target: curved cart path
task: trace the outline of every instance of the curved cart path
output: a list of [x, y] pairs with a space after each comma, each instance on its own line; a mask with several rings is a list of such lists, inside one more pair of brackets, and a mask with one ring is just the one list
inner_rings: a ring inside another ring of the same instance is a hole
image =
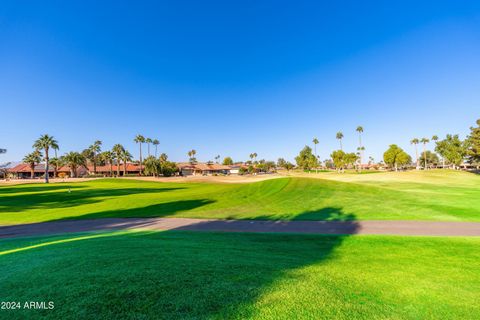
[[480, 222], [436, 222], [414, 221], [289, 221], [241, 220], [218, 220], [175, 218], [107, 218], [105, 219], [79, 220], [68, 220], [8, 226], [0, 226], [0, 238], [7, 238], [28, 236], [47, 235], [75, 232], [136, 229], [157, 230], [180, 230], [203, 231], [232, 232], [295, 233], [324, 234], [336, 235], [349, 234], [405, 235], [412, 236], [416, 235], [433, 236], [480, 236]]

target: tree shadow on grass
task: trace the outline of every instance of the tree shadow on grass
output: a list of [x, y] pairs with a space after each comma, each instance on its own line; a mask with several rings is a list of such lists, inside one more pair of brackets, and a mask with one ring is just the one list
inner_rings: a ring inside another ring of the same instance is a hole
[[22, 184], [10, 186], [0, 186], [0, 195], [16, 194], [21, 193], [29, 193], [42, 192], [46, 192], [71, 189], [76, 189], [85, 188], [88, 186], [76, 184], [67, 184], [63, 183], [47, 184], [31, 183], [26, 184]]
[[[277, 308], [287, 302], [282, 299], [293, 297], [304, 289], [305, 281], [296, 271], [304, 267], [334, 259], [334, 252], [349, 235], [330, 236], [287, 234], [202, 232], [185, 231], [179, 229], [162, 232], [138, 232], [62, 244], [43, 249], [49, 257], [56, 257], [49, 263], [42, 262], [32, 275], [31, 270], [28, 276], [18, 272], [0, 285], [3, 292], [16, 292], [10, 297], [18, 299], [28, 295], [33, 282], [39, 298], [55, 301], [60, 306], [53, 311], [40, 311], [40, 313], [60, 318], [75, 314], [83, 318], [123, 318], [240, 319], [250, 318], [257, 315], [258, 301], [275, 288], [279, 281], [285, 281], [282, 287], [286, 294], [270, 296], [267, 306]], [[329, 212], [331, 220], [348, 224], [352, 235], [359, 229], [353, 214], [344, 212], [338, 207], [322, 211], [325, 215]], [[171, 203], [169, 208], [194, 208], [202, 205], [202, 202]], [[29, 261], [32, 257], [26, 254], [22, 259], [15, 259], [16, 264]], [[78, 299], [79, 290], [88, 293], [88, 299]], [[198, 226], [207, 227], [213, 221], [201, 221]], [[319, 287], [315, 294], [325, 294], [324, 288]], [[37, 251], [35, 259], [43, 259]], [[49, 250], [56, 250], [53, 255]], [[58, 289], [51, 290], [52, 285]]]
[[159, 193], [183, 189], [183, 187], [157, 188], [108, 188], [82, 189], [82, 187], [69, 185], [61, 187], [54, 186], [52, 191], [52, 187], [45, 187], [48, 192], [40, 192], [28, 194], [21, 194], [10, 196], [0, 197], [0, 213], [5, 212], [21, 212], [32, 209], [49, 209], [73, 207], [86, 204], [98, 203], [110, 198], [135, 194]]

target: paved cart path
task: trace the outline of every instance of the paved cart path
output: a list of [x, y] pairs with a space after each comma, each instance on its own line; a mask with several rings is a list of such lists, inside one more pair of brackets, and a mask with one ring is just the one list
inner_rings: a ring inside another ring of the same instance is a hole
[[47, 235], [75, 232], [136, 229], [157, 230], [180, 230], [203, 231], [232, 232], [295, 233], [326, 234], [366, 234], [389, 235], [404, 235], [412, 236], [416, 235], [435, 236], [480, 236], [480, 222], [436, 222], [414, 221], [289, 221], [241, 220], [218, 220], [175, 218], [107, 218], [105, 219], [77, 220], [69, 220], [6, 226], [0, 226], [0, 238], [7, 238], [28, 236]]

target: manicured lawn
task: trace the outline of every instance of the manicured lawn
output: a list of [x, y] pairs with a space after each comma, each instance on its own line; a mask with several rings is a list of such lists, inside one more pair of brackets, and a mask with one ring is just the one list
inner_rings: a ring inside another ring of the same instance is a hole
[[[20, 319], [45, 316], [49, 319], [64, 319], [73, 317], [85, 319], [119, 318], [142, 319], [162, 318], [183, 319], [323, 319], [480, 319], [480, 238], [389, 237], [385, 236], [323, 236], [303, 235], [202, 233], [171, 231], [167, 232], [127, 232], [100, 234], [77, 234], [65, 236], [4, 240], [0, 241], [0, 296], [2, 301], [54, 301], [55, 310], [42, 310], [0, 311], [0, 319]], [[31, 247], [40, 244], [45, 246]]]
[[115, 179], [98, 180], [78, 183], [30, 184], [0, 187], [0, 224], [10, 224], [46, 221], [69, 218], [136, 217], [180, 217], [236, 219], [361, 220], [415, 220], [480, 221], [480, 176], [463, 172], [441, 171], [426, 172], [380, 173], [363, 175], [326, 173], [313, 174], [317, 179], [290, 177], [246, 184], [206, 183], [165, 183]]

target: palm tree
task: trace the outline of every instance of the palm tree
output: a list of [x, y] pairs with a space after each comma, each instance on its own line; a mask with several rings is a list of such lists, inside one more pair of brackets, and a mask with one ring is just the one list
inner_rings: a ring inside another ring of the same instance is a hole
[[219, 160], [221, 156], [220, 155], [216, 155], [218, 156], [215, 156], [216, 163], [219, 163]]
[[150, 144], [154, 141], [150, 138], [146, 138], [145, 142], [147, 143], [148, 151], [148, 156], [150, 156]]
[[114, 156], [113, 152], [109, 151], [103, 151], [100, 156], [102, 160], [109, 164], [110, 168], [110, 176], [114, 175], [113, 174], [113, 162]]
[[124, 152], [124, 147], [120, 144], [115, 144], [112, 149], [113, 154], [115, 159], [116, 159], [117, 173], [117, 178], [120, 174], [120, 165], [122, 156]]
[[139, 151], [140, 169], [140, 174], [142, 174], [142, 142], [143, 144], [145, 142], [145, 138], [141, 135], [139, 134], [135, 137], [134, 142], [139, 144]]
[[[433, 141], [436, 143], [438, 140], [439, 139], [437, 135], [433, 135], [431, 139]], [[442, 168], [446, 167], [445, 166], [444, 160], [445, 161], [443, 156], [441, 156], [442, 160]]]
[[[319, 142], [319, 140], [315, 137], [312, 142], [313, 142], [314, 146], [315, 159], [316, 158], [317, 160], [317, 151], [316, 146]], [[316, 167], [316, 173], [318, 173], [318, 164]]]
[[96, 140], [88, 149], [93, 155], [93, 169], [95, 175], [96, 173], [97, 159], [97, 155], [101, 150], [102, 141], [98, 140]]
[[46, 134], [45, 134], [41, 136], [34, 142], [36, 143], [32, 146], [38, 150], [44, 150], [45, 168], [45, 183], [49, 183], [49, 148], [56, 149], [58, 149], [58, 143], [53, 137]]
[[188, 151], [188, 155], [190, 159], [189, 159], [191, 163], [195, 162], [196, 161], [195, 157], [196, 153], [196, 150], [192, 149], [193, 150]]
[[338, 139], [340, 143], [340, 148], [343, 152], [342, 140], [344, 136], [342, 132], [337, 132], [336, 137], [336, 139]]
[[27, 163], [29, 165], [31, 173], [31, 179], [35, 178], [34, 177], [34, 172], [36, 164], [38, 164], [41, 160], [41, 155], [40, 151], [36, 150], [33, 152], [28, 154], [23, 158], [23, 162]]
[[363, 157], [363, 153], [364, 149], [362, 149], [363, 145], [362, 147], [361, 133], [362, 134], [364, 130], [362, 126], [357, 126], [356, 131], [358, 132], [359, 136], [359, 144], [360, 156], [359, 154], [360, 160], [360, 170], [362, 169]]
[[419, 142], [420, 142], [418, 138], [414, 138], [409, 142], [414, 145], [415, 145], [416, 159], [416, 168], [418, 171], [419, 167], [419, 163], [418, 150], [418, 146]]
[[50, 164], [53, 166], [54, 170], [54, 178], [57, 178], [58, 176], [58, 168], [62, 166], [63, 164], [63, 162], [61, 158], [60, 158], [55, 157], [50, 159]]
[[130, 152], [128, 150], [124, 149], [121, 155], [121, 157], [123, 161], [124, 166], [123, 175], [125, 178], [127, 171], [127, 163], [132, 160], [132, 156]]
[[424, 168], [426, 171], [427, 167], [427, 163], [426, 150], [426, 144], [430, 142], [431, 141], [427, 138], [423, 138], [419, 141], [423, 144], [424, 162]]
[[158, 139], [154, 139], [152, 143], [155, 147], [155, 159], [157, 156], [157, 151], [159, 143], [160, 143]]
[[252, 153], [252, 154], [254, 161], [255, 163], [256, 161], [257, 156], [258, 156], [256, 152]]
[[72, 177], [76, 177], [78, 167], [82, 166], [86, 168], [86, 160], [84, 156], [78, 152], [69, 152], [63, 156], [63, 160], [68, 167], [70, 168]]

